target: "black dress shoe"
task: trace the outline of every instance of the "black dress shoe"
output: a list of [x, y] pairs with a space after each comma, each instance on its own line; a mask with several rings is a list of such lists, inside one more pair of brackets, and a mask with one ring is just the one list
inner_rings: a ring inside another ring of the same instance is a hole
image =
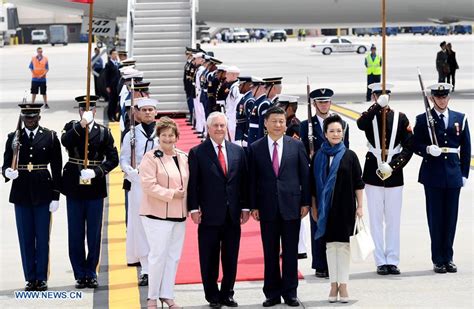
[[95, 278], [89, 278], [88, 280], [87, 278], [86, 284], [87, 288], [91, 288], [93, 289], [98, 288], [99, 285], [97, 279]]
[[389, 273], [388, 265], [379, 265], [381, 266], [377, 266], [377, 270], [376, 271], [378, 275], [388, 275]]
[[306, 259], [307, 257], [307, 253], [298, 253], [298, 259]]
[[456, 273], [457, 271], [457, 267], [452, 261], [448, 263], [445, 266], [447, 272], [450, 273]]
[[223, 306], [218, 302], [210, 302], [209, 305], [210, 308], [220, 308]]
[[48, 288], [47, 281], [41, 280], [37, 282], [36, 287], [36, 291], [46, 291]]
[[395, 265], [386, 265], [388, 270], [388, 273], [392, 275], [400, 275], [401, 273], [399, 268]]
[[144, 275], [140, 275], [140, 277], [138, 279], [138, 286], [148, 286], [148, 274], [142, 274]]
[[225, 299], [221, 299], [220, 304], [228, 307], [238, 307], [238, 303], [232, 298], [234, 297], [229, 297]]
[[137, 263], [128, 263], [127, 266], [130, 267], [137, 267], [141, 266], [141, 263], [139, 262], [135, 262]]
[[447, 270], [445, 265], [439, 264], [434, 264], [433, 267], [433, 271], [436, 273], [447, 273]]
[[300, 304], [297, 298], [287, 298], [289, 299], [285, 299], [285, 304], [286, 304], [291, 307], [296, 307], [300, 306]]
[[82, 289], [86, 288], [86, 279], [79, 279], [77, 280], [76, 281], [75, 288], [78, 289]]
[[315, 272], [315, 276], [319, 278], [329, 278], [328, 270], [316, 270]]
[[281, 299], [279, 298], [275, 298], [271, 299], [267, 299], [262, 303], [263, 307], [270, 307], [274, 306], [278, 304], [281, 304]]
[[28, 281], [25, 286], [25, 291], [34, 291], [36, 288], [36, 281]]

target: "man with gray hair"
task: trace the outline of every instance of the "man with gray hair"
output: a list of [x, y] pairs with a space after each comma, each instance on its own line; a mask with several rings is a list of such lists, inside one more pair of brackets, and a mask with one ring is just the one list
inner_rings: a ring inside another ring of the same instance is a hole
[[[225, 140], [227, 132], [227, 120], [226, 115], [220, 112], [212, 112], [207, 120], [208, 139], [199, 145], [191, 149], [188, 160], [190, 173], [189, 177], [187, 203], [193, 222], [198, 225], [198, 235], [199, 255], [201, 274], [206, 299], [211, 308], [219, 308], [223, 305], [230, 307], [237, 307], [238, 305], [233, 298], [234, 293], [233, 289], [237, 272], [237, 265], [241, 231], [240, 225], [246, 223], [249, 218], [249, 210], [247, 204], [247, 165], [245, 152], [242, 147]], [[222, 269], [223, 275], [220, 289], [218, 288], [217, 281], [219, 273], [219, 256], [221, 256]]]

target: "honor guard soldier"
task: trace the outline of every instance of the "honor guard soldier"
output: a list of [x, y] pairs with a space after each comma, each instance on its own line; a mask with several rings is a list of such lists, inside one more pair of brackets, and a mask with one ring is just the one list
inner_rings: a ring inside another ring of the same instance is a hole
[[[469, 174], [471, 157], [471, 150], [470, 135], [466, 115], [448, 108], [449, 96], [452, 85], [445, 83], [438, 83], [427, 88], [431, 91], [430, 100], [434, 103], [434, 108], [430, 110], [428, 114], [421, 114], [416, 117], [416, 123], [414, 129], [414, 148], [416, 153], [422, 157], [418, 181], [424, 185], [428, 223], [431, 241], [431, 255], [435, 273], [457, 272], [457, 268], [453, 261], [453, 249], [458, 211], [460, 190], [466, 183]], [[432, 132], [426, 117], [432, 119]], [[430, 134], [434, 131], [435, 135]]]
[[237, 105], [236, 110], [236, 120], [235, 143], [245, 148], [247, 147], [248, 129], [248, 116], [255, 100], [253, 96], [252, 89], [253, 86], [251, 77], [245, 76], [246, 77], [239, 76], [239, 90], [242, 97]]
[[229, 88], [229, 92], [225, 100], [225, 113], [227, 117], [228, 121], [227, 131], [227, 139], [231, 142], [235, 142], [236, 121], [237, 105], [242, 97], [239, 88], [239, 82], [238, 77], [240, 73], [240, 69], [235, 66], [229, 66], [226, 72], [226, 80]]
[[143, 72], [138, 71], [138, 70], [127, 67], [126, 69], [121, 71], [121, 78], [119, 82], [120, 91], [119, 95], [120, 117], [120, 129], [122, 133], [126, 129], [125, 124], [124, 120], [125, 120], [127, 106], [125, 105], [126, 100], [130, 100], [131, 89], [131, 80], [133, 79], [135, 84], [136, 83], [143, 80]]
[[[312, 140], [314, 151], [312, 159], [314, 161], [315, 155], [323, 143], [326, 139], [323, 130], [323, 121], [331, 114], [330, 109], [332, 102], [333, 90], [328, 88], [319, 88], [310, 92], [309, 96], [312, 103], [316, 110], [316, 115], [311, 117], [312, 129]], [[326, 242], [323, 236], [315, 240], [314, 238], [317, 228], [317, 224], [310, 215], [311, 234], [312, 266], [315, 271], [315, 276], [319, 278], [329, 278], [326, 254]], [[305, 147], [308, 154], [310, 155], [308, 120], [301, 121], [300, 127], [301, 139]], [[349, 148], [349, 127], [347, 123], [343, 121], [344, 138], [343, 140], [346, 148]]]
[[[6, 182], [13, 180], [9, 200], [14, 206], [21, 258], [26, 285], [25, 291], [44, 291], [48, 288], [47, 284], [49, 269], [49, 245], [51, 213], [56, 211], [59, 206], [62, 161], [60, 144], [55, 132], [43, 127], [39, 126], [41, 104], [30, 104], [25, 103], [19, 104], [21, 112], [16, 131], [9, 134], [6, 142], [2, 172]], [[23, 123], [25, 127], [21, 129]], [[51, 173], [48, 169], [49, 164]]]
[[[126, 174], [126, 179], [131, 182], [131, 187], [128, 193], [128, 206], [127, 227], [126, 250], [127, 264], [141, 263], [141, 269], [138, 286], [148, 286], [148, 258], [149, 248], [146, 236], [139, 213], [142, 197], [142, 189], [139, 175], [138, 174], [138, 167], [144, 154], [158, 145], [158, 140], [155, 130], [155, 117], [157, 113], [157, 100], [148, 98], [136, 99], [135, 106], [137, 107], [139, 116], [141, 123], [134, 128], [134, 136], [132, 137], [129, 131], [124, 137], [120, 155], [120, 167]], [[132, 161], [132, 142], [134, 149], [134, 157]]]
[[206, 99], [205, 114], [207, 119], [208, 115], [212, 112], [212, 106], [215, 106], [215, 91], [218, 85], [218, 79], [216, 78], [217, 70], [217, 66], [222, 64], [223, 62], [213, 57], [210, 57], [209, 61], [208, 70], [205, 77]]
[[259, 138], [260, 131], [263, 133], [263, 128], [261, 131], [260, 129], [260, 118], [258, 112], [258, 105], [265, 100], [266, 96], [265, 82], [261, 78], [257, 77], [252, 77], [252, 83], [254, 86], [252, 92], [254, 98], [253, 105], [249, 109], [250, 111], [248, 117], [249, 126], [248, 131], [248, 137], [247, 141], [248, 147]]
[[[299, 97], [285, 94], [280, 94], [278, 97], [278, 101], [277, 105], [285, 110], [286, 116], [286, 135], [294, 138], [300, 141], [300, 126], [301, 122], [296, 116], [296, 112], [298, 108], [298, 101]], [[298, 258], [303, 259], [307, 258], [306, 237], [306, 233], [307, 229], [305, 223], [306, 220], [310, 220], [305, 217], [301, 221], [299, 237], [298, 248]]]
[[185, 53], [186, 59], [186, 63], [184, 67], [183, 83], [186, 96], [187, 103], [190, 114], [189, 118], [185, 121], [189, 124], [193, 124], [194, 102], [195, 91], [194, 84], [194, 80], [193, 80], [195, 72], [195, 66], [193, 62], [193, 53], [197, 53], [198, 51], [190, 47], [186, 47]]
[[195, 89], [194, 106], [195, 121], [196, 123], [195, 127], [196, 131], [199, 135], [199, 137], [203, 138], [205, 131], [205, 110], [203, 105], [200, 100], [202, 91], [201, 84], [201, 78], [206, 68], [203, 64], [204, 64], [205, 60], [205, 53], [200, 52], [193, 55], [194, 58], [194, 62], [196, 66], [196, 72], [194, 78]]
[[[272, 78], [264, 78], [263, 81], [265, 90], [264, 95], [257, 96], [254, 104], [254, 108], [256, 108], [256, 113], [258, 116], [258, 125], [256, 135], [254, 140], [252, 136], [252, 142], [264, 136], [266, 131], [265, 129], [264, 122], [266, 110], [272, 106], [277, 97], [281, 93], [282, 87], [282, 77], [276, 77]], [[255, 126], [254, 122], [251, 126]]]
[[[61, 142], [68, 152], [69, 159], [63, 169], [62, 188], [62, 193], [66, 196], [67, 204], [68, 234], [69, 255], [76, 281], [76, 288], [81, 289], [86, 287], [93, 288], [98, 288], [97, 269], [100, 255], [103, 208], [103, 199], [107, 196], [106, 175], [118, 165], [119, 160], [113, 137], [109, 129], [95, 122], [94, 117], [96, 111], [95, 107], [98, 96], [90, 96], [90, 110], [86, 112], [86, 96], [80, 96], [75, 98], [79, 105], [80, 121], [71, 121], [66, 124], [62, 132]], [[88, 252], [86, 257], [85, 244], [85, 237], [87, 237]], [[85, 163], [84, 156], [86, 151], [89, 159]], [[85, 140], [86, 130], [88, 130], [88, 144]]]
[[227, 70], [230, 66], [220, 65], [218, 69], [218, 77], [220, 77], [220, 81], [216, 91], [216, 111], [220, 112], [225, 113], [225, 101], [229, 93], [229, 85], [226, 80], [226, 76]]
[[[375, 246], [374, 257], [378, 275], [397, 275], [401, 272], [398, 267], [400, 259], [400, 223], [404, 180], [403, 169], [412, 156], [411, 142], [413, 142], [412, 131], [407, 116], [403, 113], [393, 110], [388, 106], [392, 85], [386, 83], [386, 94], [382, 94], [382, 83], [374, 83], [369, 85], [374, 103], [360, 117], [357, 121], [358, 128], [364, 132], [368, 141], [368, 148], [362, 178], [366, 185], [365, 189], [370, 221], [370, 230]], [[386, 157], [382, 157], [382, 137], [386, 140]], [[386, 129], [383, 133], [383, 113], [385, 113]]]
[[220, 90], [221, 81], [225, 80], [225, 78], [227, 66], [222, 64], [218, 64], [216, 67], [216, 71], [209, 77], [208, 90], [208, 97], [209, 103], [208, 107], [209, 113], [211, 113], [215, 111], [221, 111], [220, 107], [221, 106], [217, 104], [217, 95], [219, 88]]

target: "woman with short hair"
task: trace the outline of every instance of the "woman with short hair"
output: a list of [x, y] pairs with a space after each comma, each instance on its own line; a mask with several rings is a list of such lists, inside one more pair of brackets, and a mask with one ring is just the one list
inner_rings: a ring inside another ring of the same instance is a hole
[[144, 194], [140, 210], [141, 217], [150, 248], [148, 257], [149, 267], [148, 308], [157, 308], [157, 299], [166, 304], [171, 308], [180, 308], [174, 301], [174, 287], [177, 269], [181, 255], [184, 241], [186, 220], [187, 215], [186, 196], [189, 174], [187, 154], [175, 147], [179, 137], [179, 130], [177, 125], [171, 118], [163, 117], [156, 123], [156, 134], [159, 138], [159, 146], [145, 154], [141, 162], [139, 169]]

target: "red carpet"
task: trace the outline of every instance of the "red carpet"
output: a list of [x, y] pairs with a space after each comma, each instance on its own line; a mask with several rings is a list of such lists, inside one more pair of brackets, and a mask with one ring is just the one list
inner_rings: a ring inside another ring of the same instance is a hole
[[[242, 281], [263, 280], [264, 270], [263, 250], [261, 240], [259, 223], [252, 218], [242, 227], [237, 276], [237, 281]], [[197, 225], [193, 223], [191, 219], [187, 219], [186, 235], [182, 254], [177, 273], [176, 284], [186, 284], [201, 283], [197, 235]], [[178, 149], [187, 152], [194, 146], [200, 143], [196, 134], [193, 134], [191, 126], [187, 126], [184, 119], [174, 119], [180, 127], [180, 138], [177, 144]], [[302, 278], [301, 273], [298, 277]]]

